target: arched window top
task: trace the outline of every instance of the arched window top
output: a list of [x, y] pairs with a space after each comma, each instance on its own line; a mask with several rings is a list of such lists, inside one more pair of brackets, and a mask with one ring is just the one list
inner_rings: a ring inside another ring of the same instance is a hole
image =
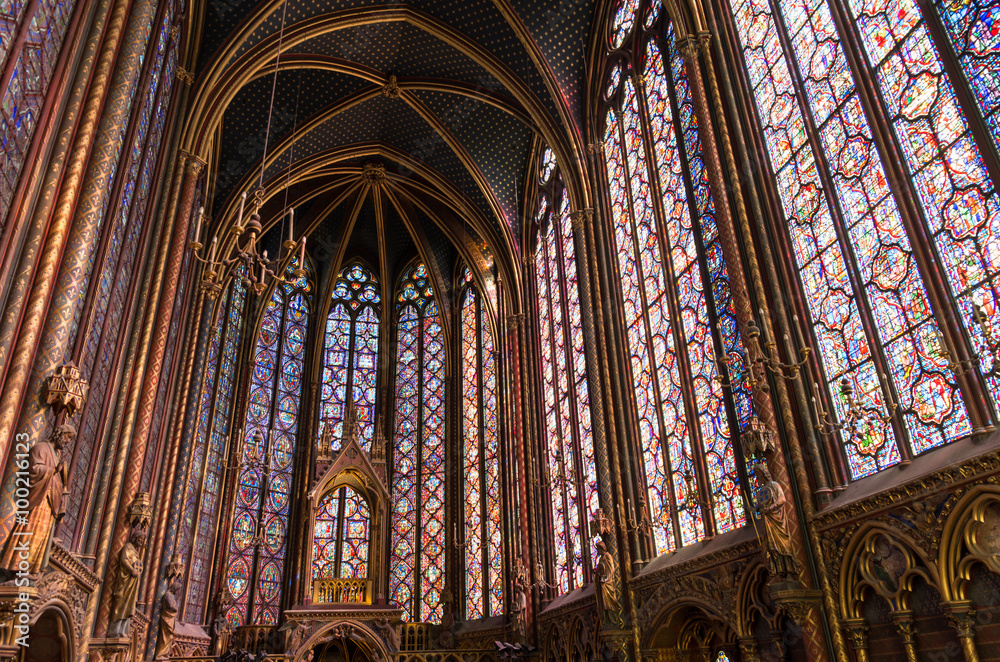
[[356, 263], [343, 268], [335, 284], [332, 294], [333, 302], [343, 302], [351, 311], [356, 312], [364, 306], [376, 307], [381, 303], [377, 281], [369, 270], [360, 263]]
[[324, 363], [321, 390], [320, 424], [318, 428], [318, 452], [324, 454], [340, 449], [343, 432], [343, 420], [348, 402], [353, 402], [357, 410], [361, 431], [360, 441], [363, 448], [369, 450], [374, 437], [375, 398], [378, 375], [378, 362], [380, 335], [380, 299], [378, 283], [370, 271], [357, 261], [344, 267], [334, 285], [324, 338]]
[[409, 304], [415, 305], [418, 309], [422, 309], [428, 302], [432, 301], [435, 295], [426, 266], [422, 263], [418, 263], [403, 274], [400, 283], [400, 290], [397, 296], [397, 307], [401, 308]]
[[639, 0], [621, 0], [615, 11], [611, 25], [611, 43], [613, 47], [617, 48], [623, 45], [635, 22], [637, 8], [639, 4]]

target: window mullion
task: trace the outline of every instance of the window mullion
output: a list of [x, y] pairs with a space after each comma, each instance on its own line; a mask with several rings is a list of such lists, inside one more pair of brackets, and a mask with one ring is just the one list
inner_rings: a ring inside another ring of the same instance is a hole
[[416, 621], [421, 621], [423, 600], [421, 576], [423, 555], [421, 543], [423, 526], [423, 512], [424, 508], [422, 487], [423, 481], [423, 466], [425, 406], [424, 391], [426, 376], [424, 356], [425, 350], [425, 339], [424, 310], [414, 306], [415, 311], [417, 346], [416, 358], [417, 364], [417, 400], [416, 449], [417, 457], [414, 502], [416, 506], [414, 536], [414, 587], [412, 595], [413, 605], [413, 615]]

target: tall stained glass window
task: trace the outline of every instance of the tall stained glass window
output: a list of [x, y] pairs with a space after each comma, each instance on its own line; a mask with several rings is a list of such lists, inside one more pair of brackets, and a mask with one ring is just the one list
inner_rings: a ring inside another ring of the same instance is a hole
[[321, 383], [320, 436], [328, 425], [332, 431], [332, 448], [323, 451], [338, 450], [342, 441], [345, 410], [348, 402], [353, 402], [358, 414], [361, 434], [359, 440], [365, 451], [370, 450], [374, 432], [374, 413], [378, 364], [380, 299], [378, 285], [369, 270], [360, 264], [353, 264], [343, 269], [334, 286], [330, 311], [327, 320], [324, 348], [323, 378]]
[[312, 579], [323, 579], [339, 577], [363, 579], [368, 578], [368, 572], [371, 514], [367, 500], [351, 486], [342, 486], [326, 493], [320, 501], [315, 516], [313, 563]]
[[462, 482], [464, 489], [464, 530], [459, 536], [465, 549], [465, 592], [466, 618], [475, 619], [503, 614], [503, 560], [498, 425], [498, 391], [497, 362], [492, 328], [485, 305], [467, 268], [463, 277], [460, 314], [461, 416]]
[[441, 599], [445, 578], [445, 521], [444, 517], [445, 485], [445, 415], [444, 394], [445, 372], [445, 344], [439, 311], [426, 267], [418, 263], [404, 273], [396, 299], [396, 354], [394, 418], [390, 478], [392, 503], [389, 598], [402, 608], [407, 616], [417, 622], [440, 622], [442, 615]]
[[172, 11], [168, 10], [161, 25], [154, 58], [151, 64], [151, 75], [135, 120], [137, 124], [130, 147], [123, 157], [124, 163], [121, 172], [124, 183], [118, 204], [109, 213], [107, 237], [100, 270], [93, 274], [90, 315], [84, 325], [86, 337], [80, 362], [81, 373], [90, 384], [89, 396], [81, 418], [80, 443], [77, 450], [65, 516], [60, 525], [67, 538], [71, 538], [82, 516], [81, 507], [89, 498], [89, 488], [95, 474], [93, 464], [102, 424], [106, 424], [107, 401], [115, 387], [111, 380], [115, 367], [115, 353], [119, 348], [135, 274], [136, 258], [141, 252], [143, 233], [149, 214], [150, 195], [155, 188], [154, 178], [159, 160], [161, 140], [170, 103], [177, 57], [176, 46], [170, 38]]
[[[745, 359], [735, 321], [729, 278], [718, 241], [714, 205], [709, 191], [685, 67], [670, 22], [658, 14], [659, 2], [645, 8], [641, 27], [632, 27], [629, 38], [617, 36], [624, 25], [637, 26], [637, 16], [619, 9], [611, 31], [612, 54], [621, 54], [607, 76], [604, 151], [614, 242], [621, 290], [636, 417], [646, 483], [647, 509], [653, 525], [656, 552], [660, 554], [745, 525], [742, 489], [744, 471], [737, 461], [734, 437], [752, 418], [752, 406], [742, 369]], [[727, 356], [733, 388], [724, 392], [717, 380], [716, 355]]]
[[225, 615], [232, 625], [277, 623], [279, 611], [280, 591], [287, 545], [289, 501], [299, 413], [305, 346], [310, 312], [310, 284], [307, 276], [296, 278], [292, 275], [294, 264], [287, 274], [294, 282], [277, 286], [266, 306], [254, 350], [254, 370], [251, 376], [244, 434], [238, 445], [236, 457], [242, 464], [237, 483], [228, 565], [224, 579], [235, 601]]
[[178, 549], [183, 551], [189, 573], [185, 614], [192, 622], [202, 618], [206, 606], [208, 585], [217, 536], [216, 529], [219, 520], [222, 476], [236, 389], [237, 358], [242, 336], [247, 295], [240, 271], [221, 298], [216, 313], [218, 317], [210, 336], [198, 416], [196, 441], [193, 448]]
[[564, 593], [580, 587], [589, 579], [590, 570], [596, 563], [596, 552], [589, 543], [588, 526], [599, 506], [590, 412], [590, 401], [584, 352], [576, 257], [567, 196], [551, 151], [547, 149], [543, 154], [539, 170], [539, 187], [541, 191], [536, 217], [538, 228], [534, 262], [538, 306], [545, 429], [555, 555], [556, 581], [560, 591]]
[[[838, 416], [844, 415], [838, 383], [845, 379], [865, 408], [884, 411], [887, 402], [898, 402], [899, 412], [892, 426], [871, 425], [842, 440], [849, 478], [861, 478], [970, 433], [969, 396], [964, 396], [950, 367], [939, 322], [953, 318], [960, 320], [958, 343], [971, 339], [972, 353], [989, 356], [982, 330], [974, 321], [973, 305], [982, 306], [986, 325], [997, 329], [997, 275], [1000, 271], [1000, 201], [991, 172], [997, 172], [995, 145], [981, 150], [970, 123], [986, 123], [996, 138], [996, 53], [987, 53], [996, 42], [997, 9], [989, 3], [934, 2], [920, 5], [941, 15], [926, 17], [914, 1], [865, 0], [771, 3], [766, 0], [732, 0], [732, 14], [782, 209], [787, 236], [801, 283], [830, 400]], [[940, 21], [955, 50], [934, 41], [927, 20]], [[866, 108], [855, 79], [863, 72], [876, 84], [865, 96], [874, 104]], [[1000, 382], [971, 373], [969, 379], [978, 380], [995, 404]], [[962, 80], [949, 77], [942, 58], [957, 54]], [[855, 58], [847, 58], [853, 43], [861, 47]], [[972, 101], [963, 106], [956, 85]], [[876, 139], [875, 122], [889, 143]], [[845, 38], [837, 24], [853, 32]], [[943, 297], [929, 294], [944, 286]]]

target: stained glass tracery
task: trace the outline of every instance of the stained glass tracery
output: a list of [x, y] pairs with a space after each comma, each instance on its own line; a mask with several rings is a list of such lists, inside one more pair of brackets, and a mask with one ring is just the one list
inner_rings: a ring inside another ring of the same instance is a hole
[[465, 504], [464, 530], [459, 536], [465, 546], [465, 588], [466, 618], [471, 619], [500, 615], [503, 609], [503, 571], [501, 498], [499, 461], [497, 364], [491, 325], [487, 311], [467, 269], [462, 279], [466, 286], [461, 299], [460, 322], [460, 353], [462, 369], [462, 457]]
[[[583, 585], [596, 561], [596, 551], [591, 547], [587, 527], [599, 507], [590, 413], [590, 401], [585, 360], [583, 353], [583, 334], [572, 226], [569, 215], [568, 198], [562, 186], [561, 178], [557, 178], [554, 186], [541, 198], [536, 216], [539, 227], [535, 255], [535, 270], [542, 366], [544, 417], [548, 466], [547, 480], [550, 487], [557, 586], [563, 594]], [[555, 209], [551, 209], [548, 196], [558, 196]]]
[[330, 311], [327, 320], [324, 348], [324, 362], [321, 397], [319, 436], [328, 425], [332, 432], [331, 449], [320, 449], [325, 452], [338, 450], [342, 441], [345, 410], [348, 402], [354, 402], [360, 425], [360, 443], [366, 451], [370, 450], [374, 434], [375, 395], [378, 370], [380, 297], [377, 282], [369, 270], [357, 262], [343, 269], [334, 286]]
[[[653, 522], [655, 551], [660, 554], [701, 540], [710, 530], [720, 534], [746, 524], [741, 482], [733, 435], [748, 424], [753, 407], [741, 368], [746, 361], [737, 329], [727, 273], [721, 250], [686, 74], [669, 24], [665, 24], [664, 38], [647, 41], [641, 79], [634, 64], [611, 79], [617, 86], [605, 125], [604, 153], [628, 350], [646, 483], [647, 510]], [[733, 388], [724, 394], [717, 381], [716, 355], [728, 357]]]
[[293, 278], [295, 265], [288, 269], [290, 283], [276, 287], [266, 306], [254, 349], [254, 370], [251, 376], [244, 435], [239, 441], [236, 456], [241, 463], [236, 485], [236, 495], [229, 551], [229, 562], [224, 579], [234, 599], [225, 616], [232, 625], [254, 624], [272, 624], [277, 622], [286, 548], [294, 446], [298, 428], [306, 334], [309, 320], [310, 286], [307, 277]]
[[444, 466], [445, 446], [444, 392], [445, 344], [438, 309], [426, 267], [418, 263], [403, 275], [396, 301], [397, 329], [395, 417], [392, 459], [391, 491], [393, 507], [391, 527], [393, 534], [390, 553], [389, 598], [400, 606], [408, 617], [419, 622], [435, 622], [441, 619], [445, 572]]
[[[845, 4], [858, 39], [843, 39], [828, 2], [774, 4], [758, 0], [733, 1], [733, 14], [791, 241], [834, 409], [842, 416], [843, 402], [836, 383], [845, 377], [868, 409], [883, 411], [889, 397], [899, 401], [899, 429], [870, 426], [843, 441], [851, 478], [861, 478], [901, 461], [901, 446], [913, 455], [965, 436], [971, 431], [967, 407], [942, 348], [928, 283], [927, 260], [943, 273], [974, 345], [983, 350], [982, 333], [971, 323], [973, 303], [981, 303], [994, 324], [995, 279], [1000, 270], [1000, 201], [952, 85], [941, 61], [940, 53], [915, 2], [850, 1]], [[996, 104], [987, 100], [994, 73], [979, 70], [985, 61], [975, 49], [997, 36], [976, 33], [992, 22], [987, 4], [937, 2], [936, 6], [988, 122]], [[872, 112], [863, 106], [845, 50], [848, 43], [861, 43], [857, 67], [868, 67], [877, 86], [873, 96], [896, 139], [906, 173], [894, 173], [895, 156], [885, 161], [870, 124]], [[911, 184], [926, 226], [918, 231], [905, 223], [896, 198]], [[920, 259], [910, 240], [912, 233], [933, 238]], [[987, 383], [995, 402], [1000, 383]], [[790, 44], [790, 61], [783, 56], [782, 43]]]
[[364, 579], [369, 578], [369, 564], [371, 517], [370, 507], [365, 497], [349, 485], [331, 490], [321, 498], [315, 514], [314, 540], [312, 570], [312, 580], [338, 577]]

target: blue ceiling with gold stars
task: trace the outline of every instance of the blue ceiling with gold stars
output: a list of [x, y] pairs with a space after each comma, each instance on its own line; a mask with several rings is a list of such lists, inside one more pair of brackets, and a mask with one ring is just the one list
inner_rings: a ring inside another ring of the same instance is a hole
[[[413, 178], [413, 186], [397, 185], [413, 202], [435, 189], [456, 202], [451, 223], [464, 222], [494, 253], [505, 252], [516, 259], [522, 229], [519, 217], [533, 143], [556, 135], [567, 144], [578, 144], [582, 135], [586, 48], [594, 18], [594, 0], [531, 1], [527, 0], [414, 0], [405, 3], [364, 0], [212, 0], [205, 4], [195, 72], [196, 84], [227, 91], [210, 166], [213, 214], [232, 207], [239, 194], [260, 180], [272, 189], [306, 160], [364, 159], [352, 151], [381, 150], [389, 174]], [[422, 231], [410, 233], [394, 205], [385, 202], [382, 219], [393, 246], [383, 246], [388, 269], [398, 273], [423, 243], [422, 252], [443, 273], [449, 272], [460, 252], [450, 241], [440, 214], [425, 212], [425, 206], [413, 204], [410, 213]], [[348, 243], [349, 252], [377, 257], [380, 239], [374, 229], [373, 201], [366, 201]], [[342, 205], [312, 231], [316, 238], [338, 236], [351, 205]], [[274, 55], [279, 38], [282, 65], [274, 76]], [[321, 182], [296, 182], [296, 195]], [[261, 177], [265, 143], [269, 162]], [[399, 89], [385, 86], [391, 76]]]

